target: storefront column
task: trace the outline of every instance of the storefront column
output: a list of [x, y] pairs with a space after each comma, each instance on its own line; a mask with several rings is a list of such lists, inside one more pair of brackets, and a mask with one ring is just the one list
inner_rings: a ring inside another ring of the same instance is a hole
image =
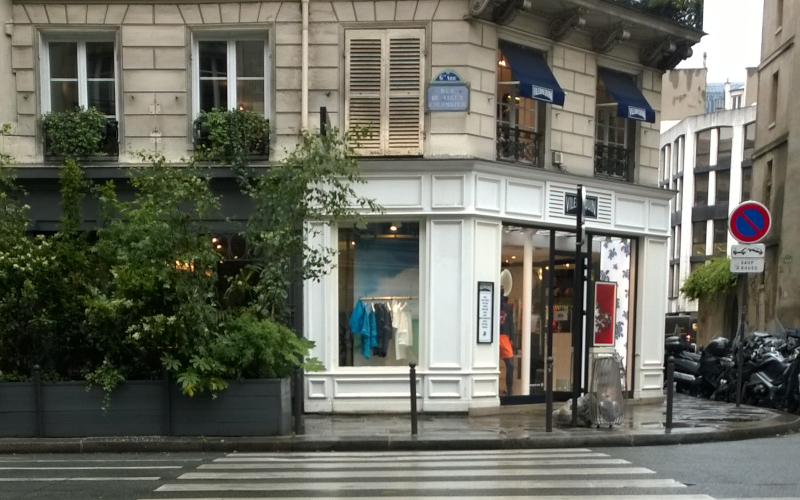
[[521, 319], [522, 332], [521, 345], [521, 395], [530, 395], [531, 338], [532, 284], [532, 272], [533, 248], [530, 229], [524, 229], [524, 236], [523, 263], [523, 285]]

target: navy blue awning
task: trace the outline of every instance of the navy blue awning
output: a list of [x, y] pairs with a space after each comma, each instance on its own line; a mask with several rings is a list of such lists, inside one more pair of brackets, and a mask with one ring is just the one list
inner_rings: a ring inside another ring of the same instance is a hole
[[617, 103], [617, 115], [621, 117], [631, 119], [655, 123], [656, 117], [655, 112], [647, 101], [631, 76], [626, 75], [602, 68], [598, 68], [598, 73], [600, 77], [605, 84], [608, 91]]
[[526, 97], [563, 106], [565, 95], [542, 55], [537, 52], [501, 40], [499, 44], [503, 56], [510, 66], [513, 77], [519, 82], [519, 93], [522, 97]]

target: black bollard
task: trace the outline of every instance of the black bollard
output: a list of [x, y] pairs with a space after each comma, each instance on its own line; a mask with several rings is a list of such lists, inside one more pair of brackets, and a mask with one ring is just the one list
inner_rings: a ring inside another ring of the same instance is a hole
[[742, 399], [743, 379], [743, 367], [744, 361], [743, 350], [743, 341], [739, 347], [738, 357], [737, 364], [738, 364], [737, 371], [737, 382], [736, 405], [738, 408], [741, 404]]
[[546, 374], [547, 378], [546, 387], [546, 432], [552, 432], [553, 428], [553, 418], [552, 414], [553, 410], [553, 392], [552, 387], [553, 365], [553, 357], [548, 355], [546, 362]]
[[667, 396], [666, 419], [666, 423], [665, 427], [669, 430], [673, 427], [673, 408], [674, 386], [674, 357], [671, 355], [668, 359], [667, 368]]
[[295, 368], [293, 375], [294, 377], [293, 411], [294, 416], [293, 423], [293, 433], [296, 435], [300, 435], [304, 434], [303, 410], [304, 394], [304, 376], [303, 367], [298, 364]]
[[416, 379], [415, 363], [409, 363], [410, 371], [410, 395], [411, 425], [411, 435], [417, 435], [417, 412]]
[[43, 418], [41, 382], [40, 367], [39, 365], [34, 365], [33, 370], [35, 389], [35, 407], [36, 429], [36, 433], [37, 437], [43, 437]]

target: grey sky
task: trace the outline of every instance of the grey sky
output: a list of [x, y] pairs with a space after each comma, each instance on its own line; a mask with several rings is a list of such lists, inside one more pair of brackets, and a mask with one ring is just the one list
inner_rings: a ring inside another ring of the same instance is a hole
[[763, 8], [763, 0], [705, 0], [704, 17], [704, 30], [707, 34], [701, 41], [693, 47], [693, 56], [679, 64], [677, 68], [703, 68], [703, 53], [707, 52], [708, 82], [724, 82], [728, 79], [732, 82], [744, 82], [746, 75], [745, 68], [759, 65], [760, 54]]

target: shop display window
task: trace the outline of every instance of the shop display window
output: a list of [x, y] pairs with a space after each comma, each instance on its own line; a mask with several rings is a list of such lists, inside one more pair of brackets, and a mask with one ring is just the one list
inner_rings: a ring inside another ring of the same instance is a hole
[[419, 323], [419, 261], [420, 257], [419, 222], [377, 222], [338, 227], [339, 367], [372, 367], [407, 366], [411, 362], [418, 363], [420, 346]]

